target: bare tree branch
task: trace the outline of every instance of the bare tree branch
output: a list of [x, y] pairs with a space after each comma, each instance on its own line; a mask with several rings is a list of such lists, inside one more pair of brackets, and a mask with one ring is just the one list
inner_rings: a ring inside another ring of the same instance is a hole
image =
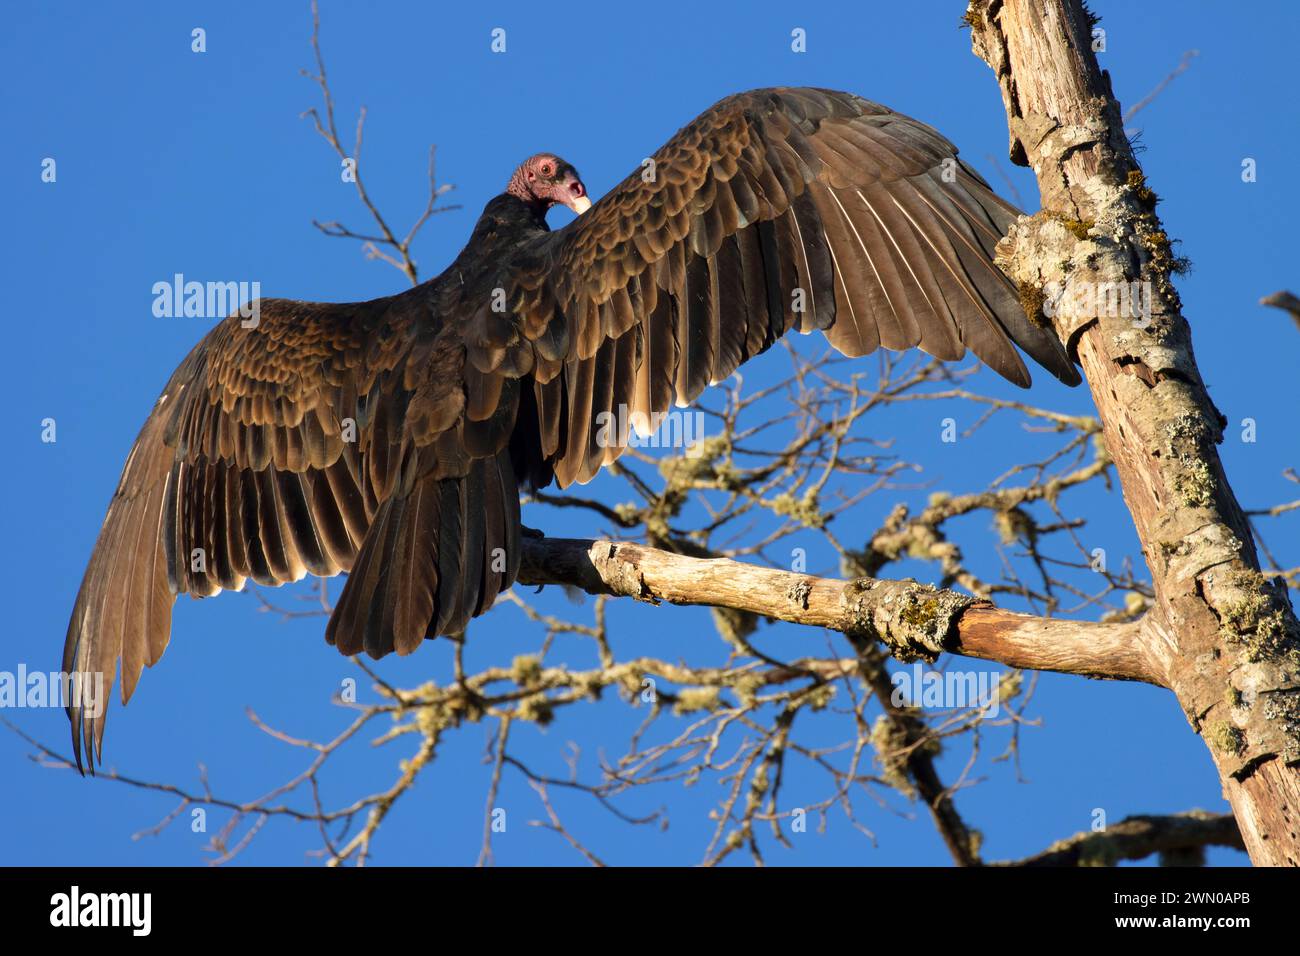
[[[313, 224], [327, 236], [353, 239], [364, 242], [363, 249], [368, 258], [384, 261], [402, 271], [413, 285], [418, 284], [417, 266], [410, 254], [411, 244], [419, 231], [431, 216], [460, 208], [459, 204], [437, 206], [438, 199], [454, 188], [450, 185], [438, 185], [436, 179], [436, 146], [430, 146], [428, 164], [429, 196], [426, 206], [402, 240], [398, 239], [366, 190], [361, 173], [361, 156], [364, 127], [367, 112], [364, 106], [360, 108], [351, 155], [343, 146], [336, 126], [333, 96], [329, 85], [319, 39], [320, 27], [318, 0], [311, 0], [313, 30], [311, 39], [317, 70], [315, 74], [303, 69], [302, 75], [316, 82], [321, 91], [325, 113], [324, 123], [317, 108], [310, 108], [300, 115], [312, 118], [315, 129], [343, 161], [351, 163], [351, 173], [359, 198], [379, 228], [379, 236], [355, 232], [338, 222], [320, 222], [313, 219]], [[391, 255], [380, 247], [392, 249]]]
[[1296, 326], [1300, 330], [1300, 298], [1288, 291], [1282, 290], [1259, 299], [1261, 305], [1272, 306], [1287, 312], [1291, 317]]
[[1143, 628], [1137, 624], [1104, 624], [1053, 619], [1007, 611], [960, 594], [911, 581], [891, 581], [867, 578], [844, 581], [748, 565], [722, 558], [698, 559], [629, 543], [547, 538], [525, 540], [519, 580], [521, 584], [565, 584], [596, 594], [610, 594], [646, 602], [720, 607], [881, 641], [901, 660], [934, 659], [943, 651], [1005, 663], [1010, 666], [1161, 684], [1160, 674], [1146, 654]]
[[1175, 79], [1189, 68], [1193, 59], [1200, 55], [1198, 50], [1193, 49], [1184, 52], [1178, 65], [1165, 77], [1144, 97], [1126, 111], [1123, 118], [1126, 124], [1140, 111], [1151, 104]]
[[1221, 846], [1241, 850], [1244, 846], [1235, 818], [1230, 814], [1210, 814], [1199, 810], [1182, 814], [1161, 816], [1135, 815], [1097, 832], [1083, 832], [1056, 843], [1044, 851], [1024, 859], [990, 864], [1005, 867], [1111, 866], [1122, 860], [1139, 860], [1158, 853], [1164, 865], [1201, 865], [1204, 859], [1203, 852], [1207, 846]]

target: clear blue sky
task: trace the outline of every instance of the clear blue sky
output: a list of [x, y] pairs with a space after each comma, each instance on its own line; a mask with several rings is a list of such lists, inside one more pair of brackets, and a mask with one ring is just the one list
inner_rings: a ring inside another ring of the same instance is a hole
[[[312, 218], [368, 226], [334, 156], [298, 113], [317, 102], [317, 89], [297, 71], [311, 65], [308, 4], [125, 4], [9, 3], [0, 40], [3, 209], [8, 381], [3, 468], [5, 621], [0, 670], [57, 668], [69, 609], [125, 455], [162, 382], [210, 323], [152, 317], [150, 286], [179, 272], [202, 278], [259, 278], [265, 295], [328, 300], [361, 300], [403, 288], [402, 275], [313, 230]], [[424, 278], [436, 274], [458, 251], [481, 208], [525, 155], [547, 148], [573, 161], [598, 197], [699, 111], [730, 92], [767, 85], [817, 85], [853, 91], [936, 125], [1004, 195], [994, 156], [1034, 207], [1032, 175], [1007, 165], [1004, 111], [990, 70], [970, 53], [960, 2], [732, 5], [325, 3], [322, 39], [345, 130], [363, 102], [370, 110], [363, 167], [374, 198], [403, 227], [423, 204], [426, 147], [437, 142], [440, 174], [464, 209], [435, 219], [415, 247]], [[1203, 374], [1230, 423], [1256, 418], [1260, 440], [1223, 446], [1231, 482], [1249, 507], [1294, 497], [1280, 471], [1297, 463], [1296, 392], [1300, 336], [1283, 314], [1257, 306], [1259, 296], [1300, 283], [1295, 257], [1295, 5], [1255, 3], [1249, 15], [1207, 2], [1097, 3], [1109, 36], [1102, 59], [1125, 106], [1144, 96], [1192, 48], [1201, 56], [1138, 120], [1144, 165], [1168, 228], [1196, 267], [1180, 283]], [[114, 702], [104, 756], [124, 774], [193, 785], [202, 762], [219, 792], [251, 798], [302, 765], [303, 755], [269, 740], [245, 720], [246, 706], [289, 733], [325, 738], [348, 720], [328, 699], [354, 669], [322, 641], [320, 620], [276, 622], [248, 594], [177, 605], [171, 648], [126, 709]], [[1088, 826], [1095, 806], [1115, 821], [1130, 813], [1226, 808], [1210, 759], [1169, 695], [1154, 689], [1046, 676], [1030, 710], [1043, 724], [1022, 734], [1021, 772], [981, 760], [982, 785], [960, 793], [958, 807], [985, 835], [988, 858], [1014, 858]], [[0, 728], [0, 863], [200, 864], [203, 838], [183, 826], [133, 841], [172, 807], [170, 799], [35, 766], [24, 743]], [[445, 742], [438, 763], [396, 810], [374, 848], [378, 864], [472, 863], [478, 850], [489, 768], [481, 762], [485, 729], [471, 726]], [[630, 809], [671, 808], [670, 831], [628, 828], [583, 801], [557, 798], [570, 826], [611, 862], [656, 864], [699, 860], [717, 783], [639, 796]], [[777, 863], [942, 864], [949, 860], [924, 813], [895, 798], [889, 810], [860, 805], [875, 844], [833, 815], [827, 835], [809, 834], [769, 858]], [[619, 650], [715, 661], [723, 652], [703, 610], [617, 608]], [[589, 773], [600, 745], [613, 749], [641, 715], [611, 697], [597, 708], [569, 709], [546, 733], [524, 732], [521, 754], [557, 775], [566, 741], [581, 740]], [[513, 824], [495, 846], [499, 863], [577, 863], [561, 838], [521, 823], [543, 814], [520, 777], [508, 774], [501, 797]], [[931, 453], [924, 480], [953, 491], [972, 490], [1008, 462], [1022, 431], [992, 429], [963, 446], [961, 459]], [[512, 609], [500, 609], [475, 630], [475, 662], [509, 661], [539, 639]], [[1077, 499], [1095, 541], [1136, 561], [1139, 553], [1117, 492]], [[332, 779], [336, 798], [390, 779], [406, 745], [356, 749]], [[317, 836], [311, 827], [274, 823], [241, 859], [251, 863], [305, 863]], [[429, 645], [411, 658], [380, 663], [388, 680], [411, 683], [448, 674], [446, 645]], [[61, 710], [7, 713], [28, 733], [66, 751], [67, 725]], [[1039, 374], [1033, 399], [1059, 410], [1090, 410], [1086, 390], [1069, 391]], [[598, 532], [598, 526], [552, 511], [531, 520], [553, 534]], [[925, 492], [874, 497], [861, 511], [864, 534], [902, 497], [921, 501]], [[1267, 527], [1284, 560], [1296, 561], [1295, 519]], [[810, 636], [793, 628], [769, 634], [774, 652], [791, 653]], [[747, 371], [749, 383], [769, 382], [782, 368], [773, 354]], [[607, 476], [588, 491], [621, 501], [624, 490]], [[489, 30], [508, 29], [507, 55], [489, 52]], [[960, 745], [941, 764], [951, 780], [967, 756]], [[808, 53], [789, 52], [792, 28], [808, 30]], [[41, 419], [57, 419], [58, 443], [40, 442]], [[40, 182], [42, 158], [57, 159], [57, 184]], [[207, 29], [207, 53], [191, 53], [190, 30]], [[1241, 182], [1242, 158], [1258, 160], [1258, 182]], [[547, 594], [544, 607], [584, 613]], [[1213, 862], [1241, 862], [1242, 855], [1216, 850]], [[989, 553], [976, 562], [992, 574], [998, 559]], [[1007, 393], [985, 372], [979, 387]]]

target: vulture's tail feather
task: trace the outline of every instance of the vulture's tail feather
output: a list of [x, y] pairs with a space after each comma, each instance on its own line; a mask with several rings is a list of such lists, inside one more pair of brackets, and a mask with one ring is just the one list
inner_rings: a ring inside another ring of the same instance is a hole
[[377, 512], [327, 626], [326, 640], [348, 656], [364, 651], [376, 659], [392, 651], [404, 655], [413, 652], [425, 637], [461, 632], [470, 619], [488, 610], [501, 592], [512, 586], [519, 566], [521, 543], [518, 488], [508, 448], [493, 456], [474, 460], [463, 477], [438, 477], [435, 469], [419, 475], [421, 455], [416, 454], [409, 473]]

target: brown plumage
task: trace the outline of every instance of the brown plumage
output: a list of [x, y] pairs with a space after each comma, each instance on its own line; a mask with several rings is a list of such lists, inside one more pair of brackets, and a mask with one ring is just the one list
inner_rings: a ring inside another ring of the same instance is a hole
[[[1026, 319], [1012, 285], [991, 263], [994, 246], [1015, 215], [935, 130], [848, 93], [777, 88], [731, 96], [699, 117], [579, 219], [555, 233], [546, 229], [545, 211], [558, 202], [582, 212], [591, 205], [573, 167], [546, 153], [529, 159], [484, 211], [464, 251], [443, 275], [399, 295], [352, 305], [263, 300], [255, 328], [228, 317], [196, 346], [167, 384], [131, 451], [86, 572], [66, 636], [64, 671], [103, 675], [110, 689], [120, 659], [123, 702], [167, 646], [174, 595], [209, 596], [251, 580], [268, 585], [350, 571], [325, 635], [344, 654], [411, 653], [426, 636], [458, 632], [514, 581], [520, 556], [519, 488], [587, 481], [623, 451], [597, 439], [599, 416], [624, 409], [628, 421], [686, 404], [793, 328], [821, 331], [846, 356], [917, 347], [943, 359], [960, 359], [968, 348], [1000, 374], [1025, 387], [1030, 380], [1016, 344], [1067, 384], [1080, 381], [1057, 338]], [[100, 760], [105, 717], [69, 709], [78, 763]]]

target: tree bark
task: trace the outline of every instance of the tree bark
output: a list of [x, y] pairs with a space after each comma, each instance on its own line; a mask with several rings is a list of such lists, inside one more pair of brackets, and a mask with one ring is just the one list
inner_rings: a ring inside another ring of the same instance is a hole
[[[1297, 866], [1300, 853], [1300, 632], [1283, 584], [1263, 577], [1249, 527], [1228, 482], [1216, 448], [1228, 423], [1210, 400], [1196, 366], [1188, 328], [1172, 278], [1179, 266], [1155, 209], [1157, 199], [1142, 174], [1123, 130], [1119, 106], [1092, 49], [1094, 21], [1079, 0], [971, 0], [967, 13], [975, 52], [995, 70], [1007, 111], [1012, 161], [1035, 169], [1044, 211], [1019, 221], [999, 251], [1031, 314], [1051, 302], [1052, 321], [1086, 376], [1153, 581], [1157, 601], [1143, 622], [1143, 634], [1157, 636], [1143, 647], [1155, 667], [1155, 681], [1174, 691], [1190, 723], [1209, 747], [1254, 864]], [[1107, 309], [1062, 308], [1119, 287], [1150, 294], [1150, 314], [1107, 314]]]
[[1206, 846], [1225, 846], [1240, 850], [1245, 848], [1235, 820], [1231, 815], [1207, 814], [1199, 810], [1172, 816], [1133, 816], [1114, 824], [1099, 832], [1086, 831], [1061, 841], [1041, 852], [1025, 859], [991, 864], [1000, 867], [1065, 867], [1113, 865], [1122, 860], [1141, 860], [1153, 854], [1162, 854], [1162, 865], [1186, 865], [1183, 860], [1199, 866]]
[[518, 581], [525, 585], [563, 584], [595, 594], [609, 594], [648, 602], [728, 608], [794, 623], [825, 628], [883, 643], [898, 660], [935, 659], [942, 651], [999, 662], [1015, 667], [1160, 684], [1162, 661], [1150, 651], [1153, 638], [1140, 623], [1106, 624], [1045, 618], [1007, 611], [957, 592], [938, 589], [912, 581], [891, 581], [867, 578], [844, 581], [754, 566], [722, 558], [695, 558], [630, 543], [552, 538], [526, 538]]

